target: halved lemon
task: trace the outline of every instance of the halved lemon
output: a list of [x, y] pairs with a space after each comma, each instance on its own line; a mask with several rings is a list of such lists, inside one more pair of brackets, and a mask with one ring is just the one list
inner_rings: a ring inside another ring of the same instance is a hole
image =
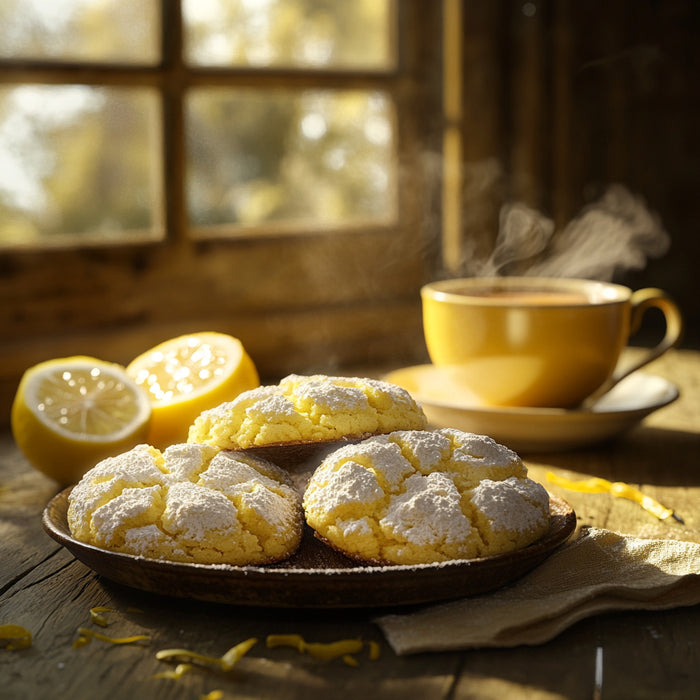
[[198, 332], [173, 338], [162, 343], [135, 358], [127, 367], [127, 374], [149, 394], [152, 403], [153, 415], [147, 442], [161, 449], [173, 444], [187, 441], [189, 427], [202, 411], [233, 399], [244, 391], [258, 387], [260, 383], [257, 369], [239, 339], [226, 334], [215, 332]]
[[152, 409], [148, 396], [127, 374], [123, 366], [90, 357], [77, 356], [46, 361], [29, 368], [23, 375], [14, 399], [11, 414], [11, 427], [16, 444], [35, 468], [64, 485], [76, 482], [86, 471], [104, 458], [124, 452], [145, 440], [151, 419]]

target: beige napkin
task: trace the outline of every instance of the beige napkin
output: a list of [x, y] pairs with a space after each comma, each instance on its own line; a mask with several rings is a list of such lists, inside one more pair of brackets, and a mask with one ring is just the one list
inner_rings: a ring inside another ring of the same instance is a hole
[[491, 593], [434, 606], [412, 613], [387, 615], [375, 620], [397, 654], [464, 649], [482, 647], [508, 647], [539, 644], [548, 641], [578, 620], [606, 611], [634, 609], [652, 610], [700, 604], [700, 544], [686, 541], [642, 539], [623, 535], [603, 529], [587, 528], [574, 540], [556, 551], [541, 565], [511, 585]]

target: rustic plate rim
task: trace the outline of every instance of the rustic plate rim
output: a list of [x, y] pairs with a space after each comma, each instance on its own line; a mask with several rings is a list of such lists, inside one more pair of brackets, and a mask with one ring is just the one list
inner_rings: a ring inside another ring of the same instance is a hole
[[[360, 585], [373, 580], [391, 587], [392, 581], [403, 582], [409, 574], [417, 587], [439, 576], [443, 585], [446, 579], [461, 587], [468, 584], [470, 575], [494, 568], [501, 574], [511, 568], [520, 572], [517, 576], [510, 577], [506, 574], [506, 582], [513, 580], [540, 563], [569, 538], [576, 528], [576, 515], [573, 509], [564, 499], [550, 494], [550, 528], [544, 536], [527, 547], [512, 552], [485, 558], [454, 560], [432, 564], [367, 566], [351, 564], [347, 568], [337, 567], [319, 568], [285, 567], [284, 563], [265, 566], [255, 565], [237, 566], [226, 564], [201, 564], [152, 559], [120, 552], [112, 552], [72, 538], [66, 519], [68, 496], [73, 487], [68, 487], [56, 494], [47, 504], [42, 515], [42, 524], [47, 534], [70, 552], [84, 564], [106, 578], [124, 583], [123, 577], [117, 575], [120, 566], [127, 569], [137, 565], [150, 574], [170, 579], [178, 574], [210, 581], [213, 577], [224, 584], [228, 581], [235, 585], [245, 582], [250, 588], [250, 598], [231, 601], [242, 604], [289, 607], [288, 589], [278, 599], [274, 594], [266, 603], [261, 603], [255, 591], [256, 585], [264, 585], [267, 596], [271, 584], [279, 583], [285, 587], [301, 586], [303, 600], [315, 586], [321, 592], [339, 584]], [[316, 604], [307, 602], [297, 607], [357, 607], [357, 601], [324, 604], [320, 599]], [[369, 587], [365, 601], [359, 600], [368, 607], [387, 604]], [[426, 590], [419, 602], [437, 602], [446, 598]], [[391, 605], [413, 604], [415, 592], [405, 601], [398, 598]], [[205, 595], [201, 597], [197, 595], [186, 595], [182, 597], [213, 600]], [[136, 581], [132, 587], [144, 589], [143, 585]]]

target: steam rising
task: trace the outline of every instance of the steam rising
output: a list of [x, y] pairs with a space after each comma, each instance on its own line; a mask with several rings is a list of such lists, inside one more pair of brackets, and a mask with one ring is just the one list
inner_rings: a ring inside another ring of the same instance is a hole
[[669, 248], [670, 238], [657, 217], [647, 209], [643, 200], [633, 195], [624, 186], [616, 185], [610, 187], [598, 201], [588, 206], [561, 231], [557, 231], [553, 221], [527, 206], [517, 203], [505, 205], [500, 211], [499, 231], [494, 250], [487, 260], [473, 262], [473, 274], [481, 276], [495, 276], [511, 273], [555, 277], [576, 277], [610, 281], [616, 273], [644, 268], [648, 258], [662, 256]]

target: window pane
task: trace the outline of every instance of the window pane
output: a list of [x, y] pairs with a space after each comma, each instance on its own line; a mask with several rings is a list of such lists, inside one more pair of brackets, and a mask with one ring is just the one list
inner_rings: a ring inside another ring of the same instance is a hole
[[299, 67], [373, 69], [385, 70], [393, 68], [396, 62], [393, 34], [395, 9], [393, 0], [183, 0], [183, 13], [185, 28], [186, 58], [191, 64], [212, 66]]
[[160, 61], [160, 0], [0, 0], [0, 58], [33, 59], [139, 64], [154, 64]]
[[101, 89], [82, 86], [24, 86], [0, 89], [0, 245], [122, 241], [135, 237], [142, 239], [160, 235], [160, 131], [158, 115], [159, 103], [156, 94], [146, 89]]
[[287, 222], [317, 227], [364, 221], [385, 222], [395, 217], [396, 161], [395, 153], [393, 104], [385, 94], [379, 92], [315, 90], [301, 92], [212, 89], [201, 89], [192, 94], [187, 104], [187, 191], [190, 220], [196, 226], [227, 224], [253, 225], [268, 222]]

